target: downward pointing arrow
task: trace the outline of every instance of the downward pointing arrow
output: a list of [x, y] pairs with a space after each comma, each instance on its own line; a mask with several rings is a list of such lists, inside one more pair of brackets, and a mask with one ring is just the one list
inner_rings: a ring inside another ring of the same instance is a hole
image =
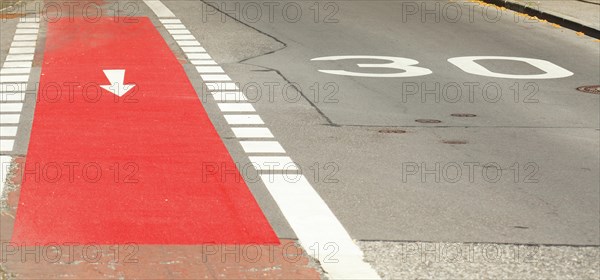
[[136, 85], [132, 84], [125, 85], [124, 83], [125, 69], [116, 69], [114, 70], [103, 70], [103, 71], [110, 83], [110, 85], [101, 85], [101, 87], [114, 94], [120, 97], [127, 93], [131, 89]]

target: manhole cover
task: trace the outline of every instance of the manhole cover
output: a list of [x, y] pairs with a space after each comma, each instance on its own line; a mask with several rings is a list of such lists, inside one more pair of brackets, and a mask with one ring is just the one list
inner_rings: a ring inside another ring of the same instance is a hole
[[422, 123], [441, 123], [441, 121], [440, 120], [430, 119], [419, 119], [415, 120], [415, 122]]
[[456, 117], [475, 117], [478, 115], [467, 113], [453, 113], [455, 114], [451, 114], [451, 116]]
[[405, 130], [397, 129], [382, 129], [377, 132], [382, 133], [400, 134], [405, 133], [407, 132]]
[[577, 88], [577, 90], [582, 92], [594, 94], [600, 94], [600, 85], [594, 85], [590, 86], [582, 86]]
[[445, 140], [441, 142], [444, 142], [442, 143], [449, 144], [467, 144], [467, 141], [461, 140]]

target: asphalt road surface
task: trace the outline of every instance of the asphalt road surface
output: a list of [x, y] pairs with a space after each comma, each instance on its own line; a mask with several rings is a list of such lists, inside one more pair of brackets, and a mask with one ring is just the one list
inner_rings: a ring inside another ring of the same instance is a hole
[[[160, 109], [185, 112], [198, 104], [159, 102], [162, 106], [139, 112], [149, 117], [130, 124], [140, 129], [96, 132], [80, 124], [49, 131], [53, 119], [66, 122], [89, 112], [86, 108], [48, 107], [51, 103], [36, 101], [42, 92], [28, 90], [14, 138], [7, 129], [1, 139], [8, 141], [1, 155], [47, 160], [52, 156], [104, 153], [75, 142], [73, 153], [51, 151], [38, 142], [87, 141], [99, 135], [116, 138], [138, 133], [129, 144], [146, 143], [144, 135], [162, 137], [181, 127], [180, 138], [148, 144], [158, 154], [169, 153], [173, 159], [139, 156], [142, 176], [146, 165], [174, 171], [163, 176], [185, 185], [187, 177], [205, 175], [205, 162], [189, 170], [186, 163], [210, 154], [229, 154], [278, 239], [295, 239], [318, 261], [323, 277], [444, 278], [598, 278], [600, 258], [600, 95], [577, 91], [578, 87], [600, 84], [600, 46], [596, 39], [504, 9], [477, 2], [448, 1], [355, 1], [165, 1], [97, 2], [107, 17], [147, 17], [181, 64], [218, 134], [211, 140], [211, 130], [194, 131], [195, 116], [186, 114], [191, 126], [169, 123]], [[60, 48], [85, 49], [86, 44], [70, 43], [70, 36], [113, 46], [126, 41], [103, 41], [104, 29], [59, 31], [51, 34], [49, 18], [57, 15], [50, 10], [42, 17], [29, 85], [54, 77], [50, 63], [60, 63], [60, 56], [81, 67], [97, 67]], [[144, 99], [144, 77], [155, 82], [180, 80], [167, 59], [152, 56], [161, 52], [150, 30], [146, 48], [137, 49], [144, 58], [126, 70], [138, 86]], [[22, 209], [16, 223], [17, 240], [29, 241], [45, 232], [31, 233], [39, 222]], [[16, 27], [16, 21], [2, 21], [1, 60], [6, 61]], [[225, 91], [244, 93], [247, 101], [235, 102], [215, 95], [212, 87], [230, 81], [238, 86]], [[232, 218], [226, 214], [202, 221], [209, 224], [216, 219], [252, 219], [258, 231], [263, 225], [250, 204], [248, 212]], [[293, 163], [293, 168], [270, 170], [247, 166], [265, 161]], [[462, 264], [448, 261], [447, 244], [461, 247]], [[134, 29], [145, 20], [122, 25], [134, 28], [130, 41], [143, 42], [146, 28]], [[265, 125], [240, 122], [239, 115], [259, 115]], [[60, 17], [89, 16], [89, 11], [62, 9]], [[99, 75], [110, 66], [102, 60], [111, 53], [97, 52]], [[204, 50], [180, 43], [192, 34]], [[99, 239], [103, 245], [119, 239], [108, 233]], [[338, 257], [339, 263], [327, 263], [327, 251]], [[489, 246], [505, 258], [491, 260]], [[178, 82], [177, 92], [190, 91], [184, 82]], [[65, 108], [67, 118], [48, 113]], [[57, 206], [49, 209], [49, 217], [62, 212]], [[180, 219], [195, 211], [183, 207]], [[521, 251], [521, 259], [502, 255]], [[258, 126], [269, 131], [237, 129]], [[230, 204], [243, 203], [244, 193]], [[187, 226], [177, 225], [173, 231], [185, 231]], [[257, 242], [271, 240], [263, 233]], [[225, 144], [226, 150], [219, 149], [218, 140]], [[203, 242], [182, 237], [184, 242]], [[133, 203], [129, 207], [149, 207]], [[126, 161], [127, 152], [118, 157]]]

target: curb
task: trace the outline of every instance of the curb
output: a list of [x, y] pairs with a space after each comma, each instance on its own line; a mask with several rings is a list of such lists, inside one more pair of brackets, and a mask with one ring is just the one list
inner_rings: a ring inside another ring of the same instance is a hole
[[563, 17], [558, 15], [541, 11], [533, 8], [529, 6], [518, 3], [505, 0], [481, 0], [484, 2], [502, 7], [518, 12], [527, 14], [531, 16], [534, 16], [540, 19], [546, 20], [549, 22], [561, 25], [561, 26], [578, 32], [582, 32], [586, 35], [600, 40], [600, 30], [596, 29]]

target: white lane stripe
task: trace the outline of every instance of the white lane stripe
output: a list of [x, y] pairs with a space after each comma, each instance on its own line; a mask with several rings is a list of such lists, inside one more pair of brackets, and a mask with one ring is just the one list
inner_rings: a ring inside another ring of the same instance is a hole
[[160, 23], [167, 24], [181, 24], [181, 21], [178, 19], [158, 19], [162, 22]]
[[231, 129], [237, 138], [272, 138], [274, 137], [269, 128], [263, 127], [232, 127]]
[[27, 83], [8, 83], [6, 84], [0, 84], [0, 92], [7, 92], [26, 91], [27, 89]]
[[39, 28], [39, 23], [18, 23], [17, 26], [17, 28]]
[[24, 92], [4, 92], [0, 93], [0, 102], [6, 102], [23, 101], [25, 97], [26, 93]]
[[8, 152], [13, 150], [14, 144], [14, 140], [10, 140], [0, 139], [0, 152]]
[[275, 141], [239, 141], [243, 149], [247, 153], [285, 153], [284, 149], [279, 142]]
[[144, 0], [144, 1], [149, 8], [159, 17], [176, 17], [161, 1], [155, 0]]
[[181, 46], [200, 46], [200, 43], [198, 41], [194, 40], [177, 40], [176, 42]]
[[224, 91], [239, 90], [239, 89], [236, 83], [232, 82], [205, 82], [206, 88], [210, 91]]
[[23, 105], [22, 103], [0, 103], [0, 111], [1, 113], [16, 112], [21, 112]]
[[[278, 204], [282, 209], [285, 217], [292, 225], [293, 230], [298, 232], [297, 234], [304, 249], [318, 259], [330, 279], [346, 279], [350, 278], [375, 279], [381, 279], [370, 265], [363, 260], [363, 254], [359, 247], [353, 242], [349, 235], [326, 204], [308, 182], [302, 174], [299, 181], [293, 181], [305, 186], [299, 190], [290, 190], [283, 175], [289, 174], [280, 174], [278, 178], [269, 178], [270, 174], [260, 175]], [[340, 256], [334, 264], [327, 254], [320, 254], [315, 250], [309, 250], [313, 246], [332, 244], [338, 244]], [[209, 89], [219, 85], [217, 83], [205, 83]], [[230, 85], [237, 89], [236, 83], [224, 83]], [[225, 118], [229, 121], [233, 115], [225, 115]], [[312, 205], [319, 206], [311, 209]], [[225, 90], [223, 86], [218, 89]], [[327, 229], [332, 229], [331, 233]], [[316, 222], [313, 217], [317, 218]]]
[[195, 59], [213, 59], [206, 53], [186, 53], [186, 55], [190, 60]]
[[343, 226], [335, 216], [331, 210], [303, 175], [275, 174], [262, 174], [261, 178], [297, 236], [303, 247], [308, 248], [317, 244], [321, 246], [333, 243], [338, 249], [335, 255], [336, 262], [329, 260], [326, 254], [320, 254], [313, 250], [305, 250], [318, 260], [330, 279], [379, 279], [378, 275], [363, 259], [363, 254], [361, 250], [353, 241]]
[[190, 62], [194, 65], [217, 65], [217, 64], [214, 60], [210, 59], [206, 59], [202, 60], [191, 60]]
[[222, 113], [223, 112], [255, 112], [255, 110], [253, 106], [249, 103], [219, 103], [218, 106]]
[[11, 47], [35, 47], [36, 45], [36, 41], [14, 41], [11, 43]]
[[31, 70], [31, 68], [29, 67], [23, 68], [1, 68], [0, 70], [0, 74], [29, 74]]
[[15, 32], [15, 34], [37, 34], [39, 31], [39, 29], [21, 29], [17, 28]]
[[212, 95], [215, 100], [215, 101], [222, 102], [232, 101], [235, 102], [243, 102], [247, 101], [247, 99], [245, 95], [241, 92], [237, 91], [233, 91], [227, 92], [228, 91], [224, 92], [218, 92], [212, 93]]
[[189, 30], [185, 29], [168, 29], [168, 32], [173, 35], [184, 35], [191, 34], [191, 32]]
[[35, 48], [31, 47], [11, 47], [9, 50], [9, 54], [30, 54], [35, 52]]
[[260, 116], [258, 115], [226, 115], [224, 116], [228, 124], [233, 125], [253, 125], [264, 124], [264, 123]]
[[5, 187], [6, 182], [8, 178], [8, 173], [12, 157], [8, 156], [0, 156], [0, 196], [1, 196]]
[[207, 81], [231, 81], [231, 79], [228, 75], [224, 74], [221, 75], [217, 74], [206, 74], [204, 75], [200, 75], [202, 79], [202, 80]]
[[176, 40], [195, 40], [195, 37], [192, 35], [173, 35], [173, 38]]
[[32, 54], [14, 54], [10, 54], [6, 56], [6, 61], [28, 61], [33, 60], [34, 55]]
[[197, 66], [196, 69], [199, 73], [224, 73], [224, 70], [219, 66]]
[[18, 114], [8, 114], [0, 113], [0, 124], [18, 124], [20, 119], [20, 115]]
[[182, 24], [164, 24], [164, 27], [167, 29], [186, 29], [186, 27]]
[[181, 47], [184, 52], [189, 53], [199, 52], [200, 53], [204, 53], [207, 51], [202, 47]]
[[4, 68], [19, 67], [28, 67], [28, 68], [32, 67], [32, 61], [17, 61], [15, 62], [5, 62], [3, 66]]
[[28, 81], [29, 79], [29, 75], [3, 75], [1, 76], [0, 77], [0, 83], [23, 83]]
[[293, 171], [298, 170], [298, 166], [294, 163], [290, 157], [286, 156], [249, 156], [250, 161], [254, 167], [258, 170], [265, 171], [282, 171], [280, 170], [289, 171]]
[[36, 41], [37, 39], [37, 35], [15, 35], [13, 38], [14, 41]]
[[12, 137], [16, 136], [17, 130], [17, 126], [0, 126], [0, 137]]
[[19, 22], [24, 23], [39, 23], [40, 21], [40, 17], [24, 17], [26, 18], [21, 18], [20, 17]]

